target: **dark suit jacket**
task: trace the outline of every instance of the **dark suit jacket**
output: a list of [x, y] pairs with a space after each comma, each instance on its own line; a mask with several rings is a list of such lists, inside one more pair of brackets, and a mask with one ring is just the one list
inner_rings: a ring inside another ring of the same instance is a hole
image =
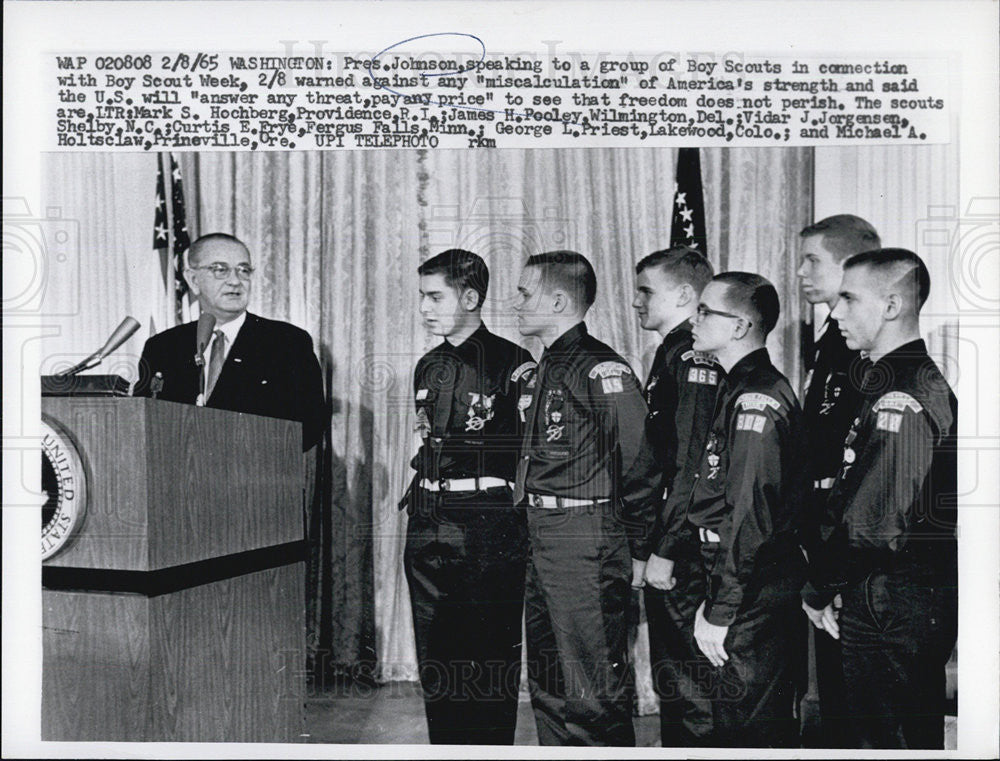
[[[319, 441], [326, 423], [321, 371], [308, 333], [288, 323], [270, 320], [247, 312], [246, 320], [228, 354], [222, 371], [205, 406], [259, 415], [300, 421], [303, 425], [303, 449], [309, 449]], [[139, 366], [139, 379], [133, 392], [135, 396], [151, 397], [150, 381], [158, 371], [163, 376], [163, 387], [156, 397], [169, 401], [195, 404], [199, 391], [201, 369], [195, 362], [196, 322], [189, 322], [151, 337], [145, 344]]]

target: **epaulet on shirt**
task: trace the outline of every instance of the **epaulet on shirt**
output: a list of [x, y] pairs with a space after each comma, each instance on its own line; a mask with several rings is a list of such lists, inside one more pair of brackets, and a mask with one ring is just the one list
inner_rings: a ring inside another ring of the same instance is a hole
[[708, 353], [694, 350], [693, 349], [685, 352], [681, 355], [681, 360], [686, 362], [689, 361], [693, 361], [697, 364], [712, 365], [716, 364], [714, 356]]
[[537, 363], [533, 361], [527, 361], [516, 368], [511, 375], [511, 381], [516, 382], [523, 376], [537, 367]]
[[622, 375], [632, 375], [631, 369], [625, 363], [614, 361], [605, 361], [594, 366], [587, 375], [591, 379], [601, 378], [602, 387], [603, 393], [618, 393], [623, 391], [624, 389], [621, 379]]

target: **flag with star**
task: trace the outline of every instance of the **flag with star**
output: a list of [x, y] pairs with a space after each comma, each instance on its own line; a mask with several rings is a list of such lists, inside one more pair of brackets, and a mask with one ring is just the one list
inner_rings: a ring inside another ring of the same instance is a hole
[[180, 168], [174, 157], [170, 153], [171, 177], [171, 204], [173, 256], [175, 277], [176, 306], [178, 323], [184, 319], [182, 313], [184, 297], [188, 290], [187, 284], [183, 276], [183, 257], [190, 245], [190, 239], [186, 222], [186, 216], [185, 203]]
[[[180, 167], [172, 154], [159, 154], [158, 161], [153, 247], [159, 254], [164, 288], [168, 291], [173, 303], [173, 324], [179, 324], [187, 319], [185, 298], [188, 288], [183, 276], [183, 255], [191, 243], [186, 221], [186, 211]], [[169, 178], [170, 188], [168, 197], [164, 166], [165, 158], [169, 158]]]
[[695, 249], [707, 257], [708, 254], [700, 164], [699, 148], [679, 148], [675, 178], [670, 246], [687, 246]]

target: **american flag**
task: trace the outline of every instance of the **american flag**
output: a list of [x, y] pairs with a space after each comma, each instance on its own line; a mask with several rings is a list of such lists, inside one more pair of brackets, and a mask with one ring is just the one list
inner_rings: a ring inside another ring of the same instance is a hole
[[675, 178], [670, 246], [687, 246], [695, 249], [704, 255], [708, 256], [699, 148], [679, 148]]
[[165, 157], [161, 153], [158, 157], [158, 165], [153, 248], [159, 252], [164, 287], [170, 289], [172, 281], [174, 322], [178, 324], [184, 321], [184, 298], [188, 288], [183, 276], [183, 254], [190, 245], [190, 238], [186, 222], [186, 214], [182, 179], [179, 165], [172, 155], [168, 154], [170, 165], [170, 184], [169, 207], [167, 202], [166, 179], [163, 169]]

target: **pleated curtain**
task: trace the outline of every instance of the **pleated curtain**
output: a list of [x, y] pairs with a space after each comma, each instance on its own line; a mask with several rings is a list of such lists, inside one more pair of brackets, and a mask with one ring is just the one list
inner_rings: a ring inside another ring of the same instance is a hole
[[[669, 244], [676, 150], [608, 148], [549, 150], [245, 153], [208, 153], [179, 155], [192, 237], [217, 230], [234, 234], [249, 244], [256, 268], [250, 311], [297, 324], [311, 333], [323, 370], [330, 418], [327, 438], [310, 459], [306, 514], [310, 545], [307, 612], [310, 671], [318, 683], [337, 674], [381, 681], [417, 678], [408, 593], [402, 570], [405, 522], [395, 506], [410, 477], [409, 460], [417, 445], [410, 387], [413, 365], [437, 341], [421, 328], [418, 312], [416, 267], [424, 258], [456, 245], [481, 253], [491, 269], [491, 286], [483, 317], [490, 328], [538, 353], [541, 347], [518, 336], [511, 308], [522, 263], [530, 253], [567, 248], [589, 256], [598, 274], [598, 295], [587, 321], [592, 332], [615, 347], [643, 377], [659, 337], [640, 330], [631, 307], [636, 260]], [[797, 231], [812, 219], [812, 151], [808, 149], [702, 149], [710, 259], [718, 269], [750, 269], [771, 278], [781, 295], [783, 317], [769, 345], [778, 366], [797, 384], [799, 338], [803, 316], [794, 275]], [[150, 265], [155, 157], [93, 154], [87, 156], [53, 155], [47, 160], [48, 196], [84, 221], [92, 247], [81, 251], [83, 265], [123, 269], [120, 278], [87, 281], [92, 312], [128, 280], [134, 310], [148, 309], [159, 267]], [[646, 704], [652, 701], [647, 678], [641, 680]], [[63, 177], [88, 177], [83, 188]], [[128, 360], [142, 347], [140, 334]], [[115, 264], [117, 256], [140, 264]]]

